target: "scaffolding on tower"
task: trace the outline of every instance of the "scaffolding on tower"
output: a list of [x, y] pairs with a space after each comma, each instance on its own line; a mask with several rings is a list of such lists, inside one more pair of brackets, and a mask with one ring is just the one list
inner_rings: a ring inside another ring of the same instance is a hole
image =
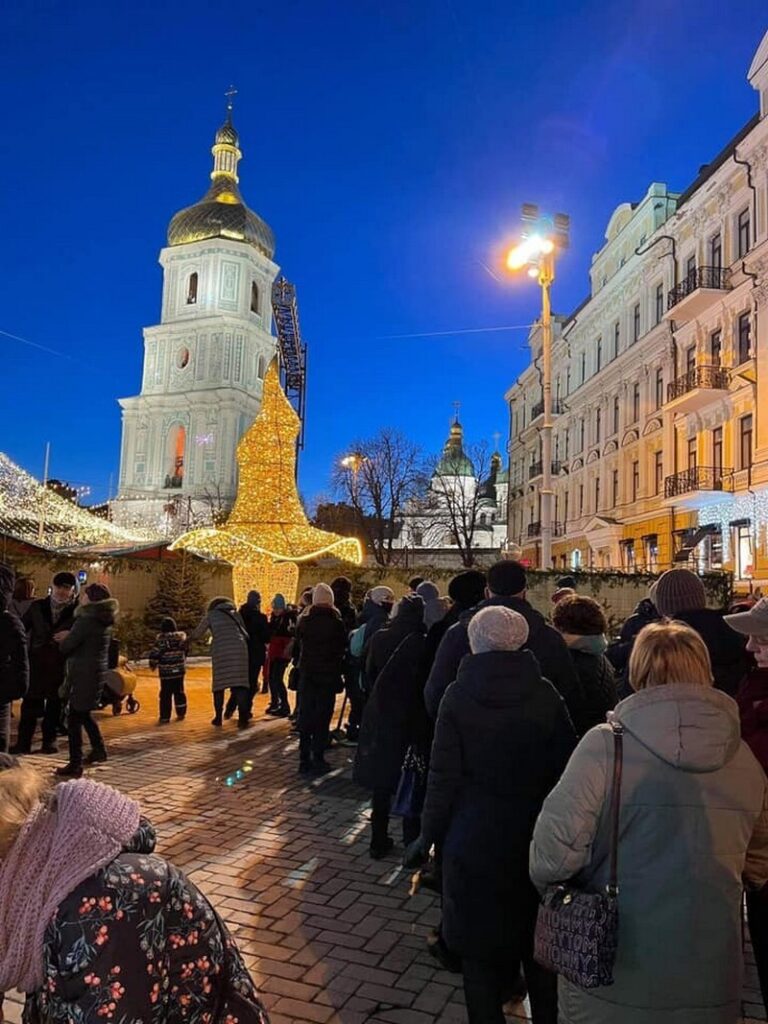
[[286, 278], [281, 276], [274, 282], [272, 290], [272, 305], [277, 335], [281, 381], [284, 392], [299, 416], [301, 427], [297, 442], [298, 449], [302, 450], [304, 446], [304, 437], [306, 394], [306, 373], [307, 351], [301, 336], [296, 298], [296, 289]]

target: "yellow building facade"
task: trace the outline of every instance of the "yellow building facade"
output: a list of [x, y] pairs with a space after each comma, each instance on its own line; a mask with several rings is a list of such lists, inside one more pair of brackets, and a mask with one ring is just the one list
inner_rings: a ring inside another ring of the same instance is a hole
[[[553, 336], [553, 568], [600, 568], [658, 571], [676, 564], [703, 570], [728, 568], [742, 585], [768, 582], [768, 145], [768, 32], [749, 69], [749, 80], [759, 95], [760, 109], [681, 194], [654, 182], [640, 202], [618, 206], [609, 221], [604, 247], [592, 258], [589, 297], [571, 315], [555, 317]], [[508, 536], [532, 565], [540, 565], [541, 426], [543, 421], [540, 328], [534, 327], [529, 336], [532, 362], [505, 395], [510, 411]]]

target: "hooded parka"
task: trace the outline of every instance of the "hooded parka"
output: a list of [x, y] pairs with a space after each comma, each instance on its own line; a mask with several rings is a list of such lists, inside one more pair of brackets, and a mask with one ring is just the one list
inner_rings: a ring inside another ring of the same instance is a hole
[[[613, 986], [585, 991], [559, 979], [560, 1024], [733, 1024], [740, 1020], [742, 948], [741, 931], [742, 876], [756, 887], [768, 882], [768, 812], [766, 808], [766, 778], [741, 735], [736, 702], [715, 689], [693, 684], [673, 684], [641, 690], [618, 705], [613, 716], [624, 728], [618, 867], [619, 936]], [[601, 891], [607, 883], [609, 867], [609, 803], [613, 762], [613, 737], [610, 725], [601, 725], [588, 732], [578, 745], [560, 781], [545, 802], [535, 828], [530, 856], [531, 877], [539, 889], [572, 879], [590, 891]]]
[[94, 710], [99, 704], [109, 663], [109, 652], [113, 628], [119, 608], [118, 602], [112, 598], [80, 605], [76, 609], [72, 627], [59, 645], [60, 653], [66, 657], [65, 676], [65, 686], [70, 706], [75, 711], [84, 713]]

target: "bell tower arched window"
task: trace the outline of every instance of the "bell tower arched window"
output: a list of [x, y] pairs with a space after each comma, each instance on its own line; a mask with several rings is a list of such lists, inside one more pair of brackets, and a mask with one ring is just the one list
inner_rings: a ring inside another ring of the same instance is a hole
[[165, 479], [165, 488], [179, 488], [183, 485], [186, 438], [186, 431], [184, 425], [178, 424], [171, 429], [168, 438], [168, 469]]
[[251, 290], [251, 301], [250, 308], [252, 312], [259, 313], [260, 311], [260, 296], [258, 284], [254, 281], [252, 281]]
[[194, 272], [190, 274], [188, 281], [187, 293], [186, 304], [196, 304], [198, 292], [198, 272]]

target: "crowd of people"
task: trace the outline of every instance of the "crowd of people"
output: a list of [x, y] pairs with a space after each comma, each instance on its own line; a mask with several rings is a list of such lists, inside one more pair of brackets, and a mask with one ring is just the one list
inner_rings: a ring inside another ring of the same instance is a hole
[[[604, 609], [569, 578], [558, 581], [548, 619], [529, 603], [524, 566], [509, 560], [454, 576], [444, 596], [434, 582], [415, 577], [399, 600], [388, 586], [373, 586], [356, 609], [350, 581], [343, 577], [305, 589], [295, 607], [277, 593], [267, 615], [255, 590], [239, 609], [227, 597], [212, 600], [197, 628], [187, 635], [165, 618], [148, 658], [160, 675], [160, 723], [186, 716], [185, 662], [190, 643], [211, 635], [214, 728], [237, 714], [239, 727], [248, 727], [259, 688], [270, 691], [269, 715], [289, 719], [298, 738], [298, 770], [303, 776], [328, 773], [332, 718], [339, 694], [344, 694], [337, 740], [354, 748], [354, 777], [371, 795], [370, 857], [380, 860], [394, 849], [390, 818], [402, 818], [403, 864], [417, 871], [414, 881], [441, 892], [442, 918], [429, 947], [446, 968], [462, 972], [469, 1024], [504, 1024], [504, 1004], [528, 992], [534, 1024], [657, 1024], [735, 1024], [740, 1016], [743, 893], [764, 1000], [768, 993], [768, 598], [731, 615], [709, 608], [701, 579], [683, 567], [664, 572], [612, 641]], [[49, 979], [59, 970], [75, 900], [100, 891], [104, 873], [152, 850], [152, 833], [127, 801], [114, 810], [102, 787], [81, 779], [84, 765], [107, 758], [94, 712], [108, 667], [117, 604], [101, 583], [79, 592], [73, 576], [58, 572], [45, 599], [14, 592], [13, 573], [0, 566], [0, 751], [9, 749], [11, 701], [22, 698], [16, 745], [0, 758], [0, 790], [22, 794], [0, 808], [0, 930], [17, 928], [2, 901], [7, 871], [27, 871], [13, 851], [28, 851], [28, 819], [52, 837], [90, 800], [111, 859], [73, 858], [81, 870], [63, 887], [53, 883], [48, 905], [58, 928], [56, 945], [47, 931], [41, 954]], [[564, 883], [597, 893], [609, 882], [616, 729], [622, 733], [618, 839], [619, 938], [612, 986], [586, 990], [549, 972], [533, 955], [541, 895]], [[216, 918], [211, 956], [222, 999], [238, 1000], [243, 1022], [267, 1019], [225, 928]], [[94, 790], [48, 790], [17, 758], [28, 753], [39, 721], [44, 752], [55, 753], [63, 706], [68, 708], [69, 763], [58, 773]], [[31, 987], [51, 1021], [66, 1020], [66, 997]], [[152, 860], [161, 887], [190, 886], [169, 864]], [[193, 886], [187, 899], [204, 917], [213, 911]], [[0, 987], [22, 968], [0, 958]], [[92, 745], [83, 757], [82, 730]]]

